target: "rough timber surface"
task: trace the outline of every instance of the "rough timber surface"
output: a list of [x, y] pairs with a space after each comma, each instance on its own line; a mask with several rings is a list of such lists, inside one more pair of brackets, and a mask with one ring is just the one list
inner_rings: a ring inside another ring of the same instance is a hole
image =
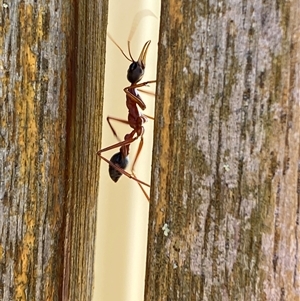
[[0, 66], [0, 229], [0, 300], [90, 300], [92, 289], [96, 203], [98, 186], [98, 162], [95, 154], [100, 145], [100, 131], [102, 108], [102, 94], [105, 50], [107, 15], [107, 3], [95, 1], [1, 1]]
[[203, 1], [162, 1], [157, 86], [157, 92], [149, 224], [145, 300], [296, 300], [300, 298], [300, 253], [299, 242], [300, 176], [300, 17], [300, 1]]

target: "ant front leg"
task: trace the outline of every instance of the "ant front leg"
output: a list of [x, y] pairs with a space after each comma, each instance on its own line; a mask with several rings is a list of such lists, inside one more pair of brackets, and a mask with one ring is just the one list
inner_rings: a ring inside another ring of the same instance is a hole
[[145, 110], [146, 106], [139, 95], [137, 94], [132, 93], [130, 90], [134, 90], [135, 91], [134, 89], [145, 86], [151, 83], [156, 83], [156, 80], [153, 80], [145, 82], [138, 84], [134, 84], [130, 86], [123, 89], [126, 94], [127, 98], [128, 97], [133, 101], [143, 110]]

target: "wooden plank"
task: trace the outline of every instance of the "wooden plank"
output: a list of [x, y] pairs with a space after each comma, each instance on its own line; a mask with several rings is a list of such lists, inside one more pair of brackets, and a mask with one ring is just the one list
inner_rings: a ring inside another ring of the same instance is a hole
[[0, 67], [1, 88], [0, 93], [1, 100], [0, 177], [0, 230], [1, 234], [0, 247], [0, 300], [89, 300], [92, 292], [94, 244], [99, 161], [94, 154], [100, 146], [102, 115], [103, 81], [107, 18], [107, 2], [87, 1], [70, 2], [42, 1], [14, 1], [2, 3]]
[[300, 9], [298, 1], [280, 2], [273, 1], [253, 2], [229, 1], [225, 2], [179, 1], [162, 1], [158, 64], [157, 93], [151, 192], [145, 300], [296, 300], [299, 296], [300, 285], [299, 276], [299, 208], [300, 116], [299, 97], [300, 93], [299, 72], [300, 53], [299, 18]]

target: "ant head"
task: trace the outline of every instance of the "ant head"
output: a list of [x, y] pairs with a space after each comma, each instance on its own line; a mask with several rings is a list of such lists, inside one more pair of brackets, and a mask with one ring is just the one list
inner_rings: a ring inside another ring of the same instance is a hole
[[108, 36], [111, 40], [119, 49], [126, 59], [132, 62], [129, 67], [127, 75], [127, 79], [128, 79], [130, 83], [134, 84], [141, 80], [144, 74], [145, 67], [146, 63], [146, 57], [149, 46], [151, 42], [150, 40], [145, 43], [137, 61], [134, 60], [131, 54], [130, 47], [130, 41], [128, 41], [128, 46], [129, 58], [122, 49], [114, 40], [110, 35], [108, 32]]
[[142, 78], [144, 74], [145, 65], [140, 65], [139, 62], [133, 62], [129, 67], [127, 73], [127, 78], [130, 83], [135, 83], [139, 82]]
[[146, 63], [146, 59], [147, 51], [151, 42], [152, 41], [147, 41], [143, 47], [142, 51], [141, 52], [137, 61], [134, 60], [131, 54], [130, 49], [130, 45], [128, 41], [128, 47], [129, 53], [131, 60], [129, 60], [133, 63], [131, 63], [127, 72], [127, 78], [129, 82], [133, 84], [136, 83], [141, 80], [144, 74], [145, 67]]

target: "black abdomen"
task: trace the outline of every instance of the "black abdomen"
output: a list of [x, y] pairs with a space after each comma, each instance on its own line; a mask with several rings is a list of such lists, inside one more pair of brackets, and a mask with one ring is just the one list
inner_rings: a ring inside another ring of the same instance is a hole
[[[121, 152], [118, 152], [111, 157], [110, 161], [120, 168], [125, 170], [128, 165], [129, 161], [128, 157], [126, 157], [122, 156]], [[110, 165], [109, 166], [109, 174], [111, 178], [114, 182], [117, 182], [122, 175], [122, 173]]]

